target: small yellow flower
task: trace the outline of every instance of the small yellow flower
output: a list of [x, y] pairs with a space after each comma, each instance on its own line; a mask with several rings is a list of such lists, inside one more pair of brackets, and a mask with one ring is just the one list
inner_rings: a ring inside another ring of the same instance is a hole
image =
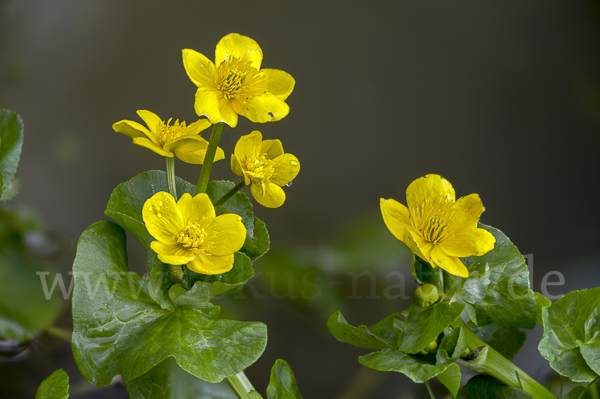
[[284, 191], [281, 187], [291, 182], [298, 175], [300, 168], [300, 163], [294, 155], [284, 153], [280, 140], [262, 140], [262, 134], [258, 131], [253, 131], [252, 133], [241, 137], [237, 143], [231, 159], [232, 172], [240, 176], [244, 176], [246, 186], [252, 183], [251, 191], [257, 202], [266, 207], [273, 208], [280, 207], [284, 202], [286, 197]]
[[145, 202], [142, 212], [144, 222], [149, 233], [158, 241], [151, 242], [151, 247], [157, 254], [159, 259], [166, 264], [177, 265], [187, 264], [187, 267], [196, 272], [208, 275], [224, 273], [232, 269], [234, 261], [234, 253], [241, 249], [246, 237], [246, 230], [242, 222], [242, 218], [235, 214], [224, 214], [216, 217], [214, 208], [208, 196], [203, 193], [192, 198], [190, 194], [184, 193], [177, 203], [171, 194], [164, 192], [158, 192]]
[[196, 51], [188, 49], [182, 50], [184, 67], [191, 81], [198, 87], [195, 98], [195, 109], [198, 115], [207, 116], [212, 123], [225, 122], [231, 127], [237, 126], [238, 114], [258, 123], [280, 120], [289, 113], [289, 106], [284, 102], [294, 89], [295, 80], [285, 72], [273, 69], [260, 69], [263, 56], [262, 50], [256, 42], [250, 38], [234, 33], [222, 38], [217, 45], [215, 53], [215, 63]]
[[392, 199], [381, 199], [380, 204], [385, 224], [395, 237], [406, 244], [415, 254], [430, 263], [432, 267], [439, 267], [456, 276], [468, 277], [469, 272], [459, 258], [475, 255], [480, 256], [494, 249], [495, 239], [491, 233], [477, 226], [481, 213], [485, 210], [478, 195], [472, 194], [455, 201], [455, 192], [450, 182], [438, 175], [431, 174], [411, 182], [407, 190], [407, 207]]
[[[198, 134], [211, 125], [209, 121], [202, 119], [188, 125], [184, 122], [177, 120], [171, 125], [172, 118], [166, 122], [162, 121], [157, 115], [149, 111], [144, 110], [140, 110], [136, 112], [145, 122], [149, 129], [136, 122], [127, 120], [123, 120], [113, 124], [113, 129], [117, 132], [124, 134], [132, 138], [134, 144], [147, 148], [162, 156], [169, 157], [177, 156], [181, 160], [187, 163], [194, 164], [203, 164], [208, 142]], [[224, 159], [224, 153], [222, 149], [218, 148], [214, 161]]]

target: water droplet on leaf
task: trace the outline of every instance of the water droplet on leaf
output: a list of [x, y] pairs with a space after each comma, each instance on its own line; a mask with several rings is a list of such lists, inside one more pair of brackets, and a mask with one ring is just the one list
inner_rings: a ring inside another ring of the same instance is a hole
[[298, 166], [299, 164], [299, 162], [294, 160], [290, 161], [290, 164], [293, 166]]

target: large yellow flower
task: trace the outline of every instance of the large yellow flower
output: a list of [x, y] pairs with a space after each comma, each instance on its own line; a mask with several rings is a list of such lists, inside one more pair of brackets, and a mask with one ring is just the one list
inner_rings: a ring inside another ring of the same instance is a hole
[[450, 182], [438, 175], [431, 174], [411, 182], [407, 190], [407, 207], [392, 199], [381, 199], [380, 204], [385, 224], [395, 237], [406, 244], [414, 253], [435, 267], [439, 267], [456, 276], [468, 277], [469, 272], [459, 258], [474, 255], [481, 256], [494, 248], [495, 239], [492, 234], [476, 226], [481, 214], [485, 210], [478, 195], [472, 194], [455, 201], [455, 192]]
[[300, 163], [294, 155], [284, 153], [280, 140], [262, 140], [262, 134], [258, 131], [253, 131], [252, 133], [241, 137], [237, 143], [231, 159], [232, 172], [240, 176], [244, 176], [246, 186], [252, 184], [251, 191], [257, 202], [266, 207], [275, 208], [281, 206], [284, 202], [286, 197], [284, 191], [281, 187], [291, 182], [298, 175], [300, 168]]
[[[198, 134], [211, 125], [209, 121], [202, 119], [188, 125], [184, 122], [175, 121], [174, 125], [170, 125], [172, 118], [166, 122], [162, 121], [157, 115], [149, 111], [144, 110], [140, 110], [136, 112], [145, 122], [148, 128], [136, 122], [128, 120], [123, 120], [113, 124], [113, 129], [117, 132], [124, 134], [132, 138], [134, 144], [147, 148], [162, 156], [169, 157], [177, 156], [181, 160], [187, 163], [196, 164], [203, 164], [208, 142]], [[214, 161], [224, 159], [224, 153], [222, 149], [218, 148]]]
[[237, 126], [238, 114], [246, 117], [252, 121], [261, 123], [280, 120], [288, 114], [289, 106], [284, 102], [294, 89], [295, 80], [285, 72], [273, 69], [260, 69], [263, 56], [262, 50], [256, 42], [250, 38], [234, 33], [222, 38], [216, 47], [214, 63], [198, 52], [188, 49], [183, 49], [183, 63], [188, 76], [197, 87], [195, 109], [198, 115], [207, 116], [212, 123], [224, 122], [233, 127]]
[[158, 192], [145, 202], [143, 207], [142, 216], [148, 232], [158, 241], [151, 242], [151, 248], [155, 251], [162, 262], [174, 265], [181, 265], [186, 264], [192, 270], [196, 272], [209, 275], [225, 273], [233, 268], [234, 258], [234, 253], [242, 247], [246, 237], [246, 230], [242, 222], [242, 218], [235, 214], [224, 214], [216, 217], [213, 205], [206, 193], [199, 194], [192, 198], [190, 194], [184, 193], [177, 203], [171, 194], [164, 192]]

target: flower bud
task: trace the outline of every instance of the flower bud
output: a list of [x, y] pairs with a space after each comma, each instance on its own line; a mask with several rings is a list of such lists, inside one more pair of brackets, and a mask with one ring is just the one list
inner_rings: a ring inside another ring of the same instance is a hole
[[436, 339], [429, 344], [421, 351], [419, 352], [424, 355], [425, 355], [432, 352], [437, 348], [438, 344]]
[[169, 276], [170, 280], [174, 283], [181, 283], [186, 277], [186, 275], [184, 269], [185, 265], [169, 265]]
[[432, 305], [439, 300], [440, 296], [438, 290], [436, 286], [431, 284], [425, 284], [418, 287], [415, 291], [413, 299], [414, 303], [418, 306], [422, 308], [426, 308]]

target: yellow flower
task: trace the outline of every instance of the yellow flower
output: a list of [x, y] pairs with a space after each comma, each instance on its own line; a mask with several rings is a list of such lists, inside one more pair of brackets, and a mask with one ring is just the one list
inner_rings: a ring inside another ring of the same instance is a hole
[[142, 212], [144, 222], [149, 233], [158, 241], [151, 242], [151, 247], [157, 254], [159, 259], [166, 264], [177, 265], [187, 264], [190, 269], [196, 272], [209, 275], [224, 273], [232, 269], [234, 261], [234, 253], [242, 247], [246, 237], [246, 230], [242, 222], [242, 218], [235, 214], [224, 214], [216, 217], [214, 208], [208, 196], [203, 193], [192, 198], [190, 194], [184, 193], [177, 203], [171, 194], [164, 192], [158, 192], [145, 202]]
[[468, 277], [469, 272], [459, 258], [485, 254], [493, 249], [495, 240], [492, 234], [476, 226], [481, 214], [485, 210], [478, 195], [472, 194], [455, 201], [455, 192], [450, 182], [438, 175], [431, 174], [411, 182], [407, 190], [407, 207], [392, 199], [381, 199], [380, 204], [385, 224], [395, 237], [406, 244], [416, 255], [430, 263], [432, 267], [439, 267], [456, 276]]
[[[132, 138], [134, 144], [147, 148], [162, 156], [171, 157], [175, 155], [181, 160], [187, 163], [194, 164], [203, 164], [208, 142], [199, 135], [199, 132], [211, 126], [210, 122], [202, 119], [188, 125], [184, 122], [180, 123], [177, 119], [174, 124], [170, 125], [172, 118], [166, 122], [162, 121], [157, 115], [149, 111], [144, 110], [140, 110], [136, 112], [145, 122], [149, 129], [136, 122], [127, 120], [123, 120], [113, 124], [113, 129], [117, 132], [122, 133]], [[224, 151], [219, 147], [215, 157], [215, 161], [224, 159]]]
[[300, 163], [294, 155], [284, 153], [280, 140], [262, 140], [262, 134], [258, 131], [253, 131], [252, 133], [241, 137], [237, 143], [231, 159], [232, 172], [240, 176], [244, 176], [246, 186], [252, 183], [251, 191], [257, 202], [266, 207], [273, 208], [280, 207], [284, 202], [286, 197], [284, 191], [281, 187], [291, 182], [298, 175], [300, 168]]
[[207, 116], [212, 123], [224, 122], [233, 127], [237, 126], [238, 114], [258, 123], [280, 120], [288, 114], [289, 106], [284, 102], [294, 89], [295, 80], [285, 72], [273, 69], [260, 69], [263, 56], [262, 50], [256, 42], [250, 38], [233, 33], [222, 38], [217, 45], [215, 53], [215, 63], [196, 51], [188, 49], [182, 50], [184, 67], [191, 81], [198, 87], [195, 99], [195, 109], [198, 115]]

